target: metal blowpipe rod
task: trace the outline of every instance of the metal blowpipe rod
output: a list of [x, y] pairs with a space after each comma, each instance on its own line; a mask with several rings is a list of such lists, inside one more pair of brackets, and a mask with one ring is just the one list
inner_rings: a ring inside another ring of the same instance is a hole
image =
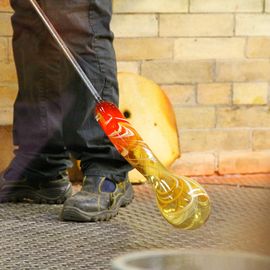
[[52, 24], [44, 12], [39, 5], [36, 0], [29, 0], [32, 5], [38, 14], [49, 31], [63, 52], [67, 58], [73, 66], [93, 96], [98, 103], [102, 101], [102, 99], [95, 88], [82, 69], [75, 58], [72, 54], [69, 49]]

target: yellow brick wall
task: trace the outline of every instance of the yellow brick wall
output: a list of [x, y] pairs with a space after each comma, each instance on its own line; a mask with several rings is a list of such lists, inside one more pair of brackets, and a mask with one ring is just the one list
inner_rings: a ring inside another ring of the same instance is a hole
[[7, 165], [12, 157], [12, 149], [11, 126], [13, 114], [12, 107], [17, 91], [17, 83], [15, 67], [13, 61], [12, 51], [11, 44], [11, 40], [12, 30], [10, 22], [10, 18], [12, 14], [12, 11], [9, 5], [9, 0], [0, 0], [0, 171], [4, 169]]
[[[114, 13], [112, 23], [115, 39], [114, 43], [116, 51], [119, 71], [131, 71], [147, 77], [161, 85], [174, 106], [178, 124], [183, 154], [182, 158], [175, 162], [174, 169], [184, 174], [199, 175], [204, 174], [251, 173], [270, 172], [270, 112], [269, 108], [270, 52], [270, 0], [117, 0], [113, 0]], [[16, 76], [12, 57], [10, 16], [12, 15], [8, 0], [0, 0], [0, 126], [11, 124], [12, 118], [12, 105], [16, 92]], [[7, 135], [8, 129], [0, 129]]]

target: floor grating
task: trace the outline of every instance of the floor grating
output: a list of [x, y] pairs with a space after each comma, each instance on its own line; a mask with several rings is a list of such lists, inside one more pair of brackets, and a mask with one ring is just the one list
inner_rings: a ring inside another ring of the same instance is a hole
[[205, 226], [195, 231], [183, 231], [173, 228], [162, 219], [155, 204], [154, 195], [149, 185], [135, 185], [135, 198], [132, 204], [125, 208], [122, 208], [118, 216], [108, 222], [90, 223], [80, 223], [64, 222], [59, 220], [59, 214], [62, 206], [54, 205], [14, 204], [0, 204], [0, 269], [110, 269], [111, 259], [128, 252], [134, 251], [165, 248], [190, 249], [194, 248], [207, 249], [238, 250], [270, 255], [270, 189], [266, 188], [233, 186], [206, 184], [205, 187], [211, 197], [213, 205], [211, 217]]

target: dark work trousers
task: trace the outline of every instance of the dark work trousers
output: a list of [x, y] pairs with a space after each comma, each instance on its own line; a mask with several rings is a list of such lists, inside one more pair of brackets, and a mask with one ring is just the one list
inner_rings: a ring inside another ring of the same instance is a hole
[[[13, 33], [13, 49], [19, 84], [19, 91], [14, 106], [14, 143], [17, 147], [14, 160], [10, 164], [7, 174], [12, 175], [25, 175], [43, 178], [57, 177], [59, 173], [71, 166], [70, 153], [76, 158], [81, 160], [81, 167], [84, 175], [98, 175], [110, 177], [117, 181], [123, 179], [131, 168], [129, 164], [123, 159], [110, 142], [96, 121], [94, 116], [95, 100], [83, 83], [61, 51], [27, 0], [11, 0], [11, 4], [15, 12], [12, 17]], [[118, 105], [118, 87], [116, 75], [116, 65], [114, 49], [112, 45], [113, 35], [110, 29], [110, 24], [112, 12], [112, 0], [40, 0], [39, 3], [57, 30], [73, 53], [75, 57], [103, 99], [110, 101]]]

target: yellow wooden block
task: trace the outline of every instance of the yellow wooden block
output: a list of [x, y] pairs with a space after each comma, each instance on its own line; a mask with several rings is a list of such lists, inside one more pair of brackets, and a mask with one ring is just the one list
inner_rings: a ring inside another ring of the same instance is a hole
[[[160, 87], [154, 82], [136, 74], [123, 72], [118, 74], [119, 87], [120, 91], [120, 110], [127, 118], [132, 125], [139, 133], [150, 148], [165, 166], [169, 166], [180, 156], [179, 143], [175, 117], [175, 115], [171, 105], [167, 97]], [[144, 177], [137, 171], [133, 170], [129, 175], [132, 182], [140, 182], [144, 181]]]

